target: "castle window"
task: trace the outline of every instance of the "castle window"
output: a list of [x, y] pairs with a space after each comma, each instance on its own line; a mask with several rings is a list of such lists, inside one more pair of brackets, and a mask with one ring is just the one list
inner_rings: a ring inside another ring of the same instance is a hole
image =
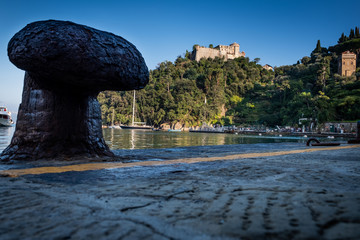
[[343, 64], [344, 65], [346, 65], [344, 61]]

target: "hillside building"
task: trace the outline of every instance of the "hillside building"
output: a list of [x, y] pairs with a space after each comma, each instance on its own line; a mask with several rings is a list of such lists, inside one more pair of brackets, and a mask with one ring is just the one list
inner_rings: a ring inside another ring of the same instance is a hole
[[274, 70], [273, 67], [267, 64], [266, 63], [263, 67], [262, 65], [263, 68], [269, 71], [273, 71]]
[[349, 51], [345, 51], [347, 52], [343, 52], [339, 58], [338, 63], [338, 73], [342, 76], [351, 76], [356, 70], [356, 54], [353, 53]]
[[240, 57], [245, 57], [245, 52], [240, 52], [240, 45], [236, 43], [234, 43], [229, 46], [223, 45], [219, 45], [214, 48], [212, 48], [202, 47], [197, 45], [193, 51], [191, 55], [192, 56], [192, 60], [200, 61], [201, 58], [210, 58], [214, 59], [215, 57], [224, 58], [225, 61], [229, 59], [234, 59]]

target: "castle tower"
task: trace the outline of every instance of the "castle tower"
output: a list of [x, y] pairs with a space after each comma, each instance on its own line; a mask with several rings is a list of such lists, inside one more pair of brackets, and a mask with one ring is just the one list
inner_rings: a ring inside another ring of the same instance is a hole
[[338, 63], [338, 73], [342, 76], [351, 76], [356, 70], [356, 54], [353, 53], [349, 51], [345, 51], [347, 52], [343, 52], [339, 58]]
[[229, 46], [233, 47], [233, 54], [235, 55], [240, 54], [240, 45], [235, 42]]

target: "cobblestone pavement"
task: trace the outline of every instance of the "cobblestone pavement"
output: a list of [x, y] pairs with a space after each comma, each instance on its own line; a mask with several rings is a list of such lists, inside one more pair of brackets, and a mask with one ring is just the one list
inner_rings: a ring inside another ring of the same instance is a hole
[[[16, 178], [0, 177], [0, 239], [7, 239], [360, 239], [360, 147], [330, 151], [308, 152], [287, 155], [185, 164], [139, 167], [53, 174], [27, 175]], [[167, 158], [186, 155], [185, 151], [197, 149], [205, 153], [206, 147], [169, 150]], [[214, 146], [207, 154], [211, 156], [225, 149], [220, 146]], [[232, 153], [237, 151], [238, 145], [231, 145], [228, 151]], [[240, 151], [249, 151], [254, 145], [249, 145]], [[273, 149], [281, 149], [283, 145], [274, 145]], [[138, 153], [134, 151], [132, 157], [136, 159]], [[257, 151], [266, 150], [258, 146]], [[292, 148], [301, 148], [295, 144]]]

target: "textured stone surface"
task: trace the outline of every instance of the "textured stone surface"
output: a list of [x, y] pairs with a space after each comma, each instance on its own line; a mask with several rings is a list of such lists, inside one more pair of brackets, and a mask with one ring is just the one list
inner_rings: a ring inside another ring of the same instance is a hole
[[[58, 174], [29, 175], [16, 178], [0, 178], [0, 230], [2, 239], [130, 239], [360, 239], [360, 171], [359, 148], [331, 151], [311, 152], [260, 158], [242, 159], [192, 164], [180, 164], [152, 167], [139, 167], [81, 172], [70, 172]], [[251, 151], [264, 151], [290, 149], [289, 145], [279, 144], [258, 144], [169, 149], [160, 152], [160, 156], [153, 151], [153, 158], [160, 160], [178, 158], [180, 153], [183, 157], [199, 156], [210, 157], [222, 155], [225, 149], [233, 153], [239, 153]], [[128, 152], [132, 155], [131, 161], [143, 158], [143, 151]]]
[[72, 157], [76, 156], [97, 157], [113, 155], [103, 139], [101, 128], [101, 112], [96, 98], [98, 93], [103, 90], [126, 90], [143, 88], [148, 83], [148, 70], [143, 58], [136, 47], [121, 37], [85, 26], [69, 22], [49, 20], [29, 24], [11, 39], [8, 46], [8, 54], [11, 62], [20, 68], [26, 71], [22, 101], [19, 110], [15, 133], [10, 145], [2, 152], [1, 160], [15, 160], [19, 159], [30, 160], [59, 157]]
[[104, 90], [130, 90], [144, 87], [148, 81], [148, 70], [140, 53], [133, 44], [120, 37], [113, 34], [70, 22], [49, 20], [31, 23], [13, 36], [8, 45], [8, 53], [10, 61], [18, 67], [26, 71], [43, 86], [49, 87], [52, 91], [55, 88], [61, 88], [67, 92], [71, 90], [97, 92]]

